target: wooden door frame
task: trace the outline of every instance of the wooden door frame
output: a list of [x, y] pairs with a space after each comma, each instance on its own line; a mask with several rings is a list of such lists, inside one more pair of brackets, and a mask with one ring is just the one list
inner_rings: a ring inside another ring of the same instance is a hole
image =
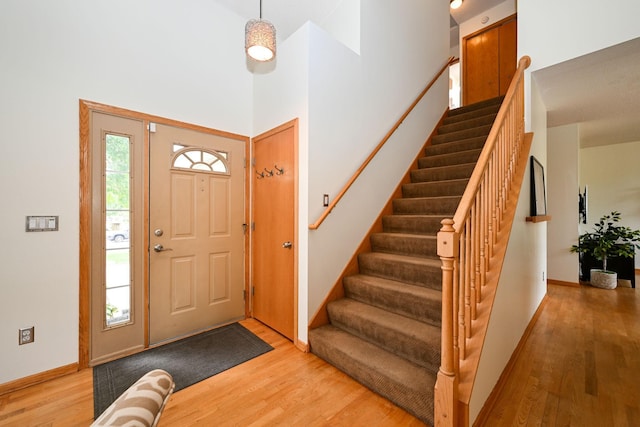
[[[299, 119], [295, 118], [272, 129], [251, 138], [251, 159], [254, 159], [254, 155], [253, 148], [256, 141], [266, 138], [290, 128], [293, 128], [293, 170], [294, 188], [293, 193], [294, 216], [293, 247], [295, 247], [293, 265], [293, 331], [293, 344], [302, 351], [308, 352], [308, 345], [300, 341], [298, 335], [298, 285], [299, 235], [298, 231], [299, 223], [298, 215], [299, 197]], [[251, 224], [253, 224], [254, 219], [253, 186], [251, 189]], [[249, 239], [253, 240], [253, 230]], [[251, 310], [253, 307], [253, 300], [251, 297]], [[253, 263], [250, 269], [252, 275], [253, 269]], [[252, 160], [252, 170], [255, 166]], [[251, 284], [254, 277], [250, 277]]]
[[[468, 39], [472, 38], [487, 31], [489, 31], [501, 26], [505, 23], [511, 20], [516, 19], [517, 21], [517, 12], [511, 15], [492, 24], [482, 28], [463, 37], [461, 46], [462, 50], [462, 54], [460, 59], [461, 63], [461, 106], [467, 105], [466, 100], [466, 94], [467, 72], [465, 63], [467, 54], [467, 43]], [[517, 52], [516, 54], [516, 61], [517, 59]]]
[[[249, 157], [250, 143], [249, 137], [130, 110], [86, 100], [79, 99], [79, 184], [80, 188], [79, 209], [79, 346], [78, 369], [89, 368], [90, 356], [90, 314], [91, 294], [90, 290], [91, 280], [91, 214], [93, 193], [91, 183], [91, 129], [90, 116], [92, 111], [142, 121], [144, 128], [144, 171], [143, 184], [145, 189], [144, 202], [143, 226], [145, 230], [144, 245], [149, 248], [149, 217], [148, 206], [149, 172], [148, 167], [149, 145], [149, 123], [153, 122], [219, 136], [244, 142], [245, 157]], [[145, 250], [143, 279], [144, 309], [144, 349], [149, 348], [148, 284], [149, 278], [148, 261], [149, 253]], [[244, 223], [248, 223], [249, 215], [250, 176], [249, 172], [251, 168], [246, 166], [245, 161], [244, 188], [245, 198]], [[249, 294], [249, 233], [245, 233], [244, 238], [245, 255], [244, 260], [245, 296]], [[250, 317], [249, 298], [245, 298], [245, 317]]]

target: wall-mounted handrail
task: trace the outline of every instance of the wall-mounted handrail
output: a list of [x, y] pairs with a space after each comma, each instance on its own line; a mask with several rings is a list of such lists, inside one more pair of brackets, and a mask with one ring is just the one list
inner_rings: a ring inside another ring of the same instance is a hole
[[309, 229], [315, 230], [319, 227], [345, 194], [371, 161], [399, 127], [433, 85], [448, 68], [452, 64], [457, 60], [451, 56], [447, 61], [419, 95], [384, 137], [371, 153], [364, 161], [362, 165], [358, 168], [342, 189], [314, 223], [309, 225]]

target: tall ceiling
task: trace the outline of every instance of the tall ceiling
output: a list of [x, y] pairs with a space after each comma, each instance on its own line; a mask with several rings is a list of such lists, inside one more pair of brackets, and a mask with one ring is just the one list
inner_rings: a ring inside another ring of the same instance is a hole
[[[640, 110], [640, 38], [535, 72], [534, 77], [541, 91], [543, 101], [548, 110], [548, 127], [577, 123], [580, 127], [581, 143], [583, 147], [624, 142], [640, 141], [640, 121], [637, 117]], [[276, 28], [278, 40], [284, 40], [308, 20], [320, 23], [335, 10], [342, 0], [262, 0], [262, 17], [272, 22]], [[458, 23], [464, 22], [504, 2], [506, 0], [465, 0], [458, 10], [451, 10], [452, 46], [458, 39], [457, 31]], [[260, 0], [214, 0], [246, 19], [258, 18], [260, 13]]]

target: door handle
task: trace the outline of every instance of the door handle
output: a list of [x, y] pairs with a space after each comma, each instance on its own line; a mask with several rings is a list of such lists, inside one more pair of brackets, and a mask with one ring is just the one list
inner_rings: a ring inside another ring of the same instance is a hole
[[171, 251], [173, 249], [169, 248], [164, 248], [163, 245], [159, 244], [155, 244], [153, 248], [155, 252]]
[[282, 245], [283, 248], [291, 249], [292, 247], [292, 243], [289, 241], [285, 242]]

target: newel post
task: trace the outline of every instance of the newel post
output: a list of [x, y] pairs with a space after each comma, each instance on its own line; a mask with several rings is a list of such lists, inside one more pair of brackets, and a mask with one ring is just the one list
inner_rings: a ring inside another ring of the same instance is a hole
[[436, 379], [434, 406], [435, 426], [457, 426], [458, 420], [458, 376], [455, 370], [454, 355], [454, 315], [453, 311], [454, 303], [453, 277], [454, 261], [458, 251], [458, 240], [453, 226], [454, 222], [452, 219], [445, 219], [441, 221], [442, 227], [437, 236], [437, 251], [442, 261], [442, 326], [441, 349], [441, 365]]

